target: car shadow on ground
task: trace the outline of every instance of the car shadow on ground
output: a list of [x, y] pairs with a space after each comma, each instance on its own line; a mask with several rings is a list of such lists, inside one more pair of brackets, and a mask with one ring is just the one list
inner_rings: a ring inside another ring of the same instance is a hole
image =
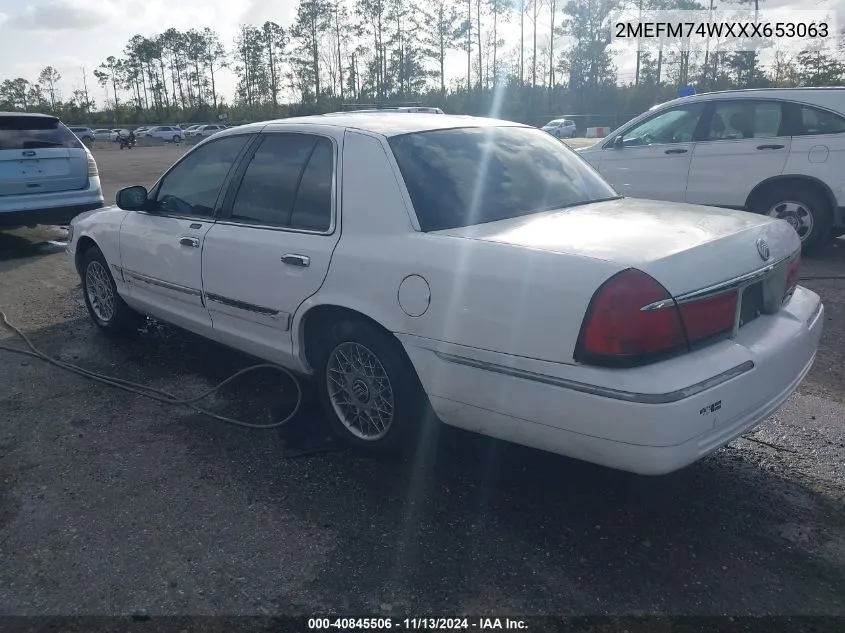
[[51, 226], [39, 226], [31, 228], [0, 229], [0, 262], [11, 262], [15, 260], [24, 260], [30, 257], [46, 255], [63, 251], [66, 247], [67, 237], [67, 231], [65, 227]]
[[[845, 510], [841, 500], [766, 468], [755, 454], [730, 447], [676, 474], [652, 478], [635, 476], [435, 425], [416, 453], [402, 460], [364, 457], [326, 441], [326, 422], [312, 398], [289, 425], [277, 431], [252, 431], [229, 426], [179, 408], [144, 431], [181, 445], [188, 462], [184, 466], [242, 492], [245, 506], [226, 512], [249, 513], [256, 502], [309, 522], [318, 533], [331, 534], [336, 543], [316, 578], [291, 601], [281, 588], [277, 605], [284, 612], [313, 613], [313, 605], [360, 612], [422, 609], [426, 613], [481, 609], [499, 603], [505, 611], [566, 614], [640, 612], [687, 613], [845, 613], [845, 563], [842, 556]], [[193, 336], [153, 323], [135, 337], [110, 340], [82, 318], [34, 332], [31, 339], [53, 356], [143, 383], [179, 382], [178, 376], [202, 377], [202, 384], [213, 385], [254, 361]], [[292, 404], [293, 389], [277, 376], [253, 376], [222, 390], [212, 410], [261, 423], [277, 418]], [[129, 419], [87, 428], [87, 436], [103, 433], [137, 433]], [[294, 460], [300, 450], [318, 450]]]

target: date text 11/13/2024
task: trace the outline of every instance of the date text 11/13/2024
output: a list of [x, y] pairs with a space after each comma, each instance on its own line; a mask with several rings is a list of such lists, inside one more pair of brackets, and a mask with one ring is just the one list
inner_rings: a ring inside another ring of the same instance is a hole
[[403, 618], [379, 617], [375, 618], [308, 618], [308, 630], [334, 630], [357, 631], [380, 630], [466, 630], [527, 630], [528, 626], [524, 620], [520, 619], [488, 617], [470, 618]]

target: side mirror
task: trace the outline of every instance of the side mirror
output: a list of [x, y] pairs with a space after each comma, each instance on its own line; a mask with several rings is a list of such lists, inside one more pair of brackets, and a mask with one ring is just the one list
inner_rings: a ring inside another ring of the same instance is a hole
[[617, 149], [620, 149], [624, 147], [624, 139], [622, 135], [617, 135], [619, 136], [616, 136], [613, 143], [613, 147]]
[[149, 202], [147, 189], [143, 186], [131, 186], [119, 190], [116, 195], [116, 203], [118, 207], [124, 210], [135, 211], [147, 210]]

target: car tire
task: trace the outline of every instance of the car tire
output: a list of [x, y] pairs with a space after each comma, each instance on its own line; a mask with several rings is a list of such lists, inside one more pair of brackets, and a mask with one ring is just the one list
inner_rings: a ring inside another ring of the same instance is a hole
[[757, 195], [750, 209], [756, 213], [787, 220], [792, 224], [801, 239], [803, 253], [812, 253], [827, 241], [830, 235], [833, 222], [833, 214], [829, 202], [823, 193], [814, 188], [805, 185], [791, 186], [784, 184], [776, 184], [767, 188]]
[[92, 246], [83, 255], [81, 275], [83, 297], [90, 316], [96, 325], [108, 333], [117, 334], [123, 334], [135, 331], [144, 324], [144, 317], [133, 310], [123, 301], [118, 292], [107, 262], [99, 248]]
[[181, 138], [179, 135], [175, 135], [172, 137], [172, 141], [175, 143], [176, 143], [180, 142]]
[[314, 366], [319, 400], [334, 432], [354, 448], [373, 454], [402, 454], [418, 441], [425, 426], [435, 422], [431, 407], [413, 366], [397, 340], [376, 326], [363, 320], [342, 320], [330, 325], [319, 340], [314, 341], [313, 354], [309, 354]]

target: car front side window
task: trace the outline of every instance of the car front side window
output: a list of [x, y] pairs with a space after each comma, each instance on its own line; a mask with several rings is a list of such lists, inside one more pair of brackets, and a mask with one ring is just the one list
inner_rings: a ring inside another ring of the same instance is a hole
[[331, 213], [331, 182], [333, 170], [333, 146], [328, 139], [310, 134], [290, 133], [272, 133], [266, 135], [247, 166], [233, 202], [231, 217], [233, 221], [277, 227], [321, 231], [329, 229]]
[[704, 109], [704, 103], [698, 102], [675, 107], [662, 112], [633, 127], [623, 134], [623, 147], [629, 147], [646, 146], [660, 144], [686, 143], [691, 142]]
[[164, 214], [210, 217], [214, 214], [216, 201], [225, 178], [237, 159], [249, 137], [245, 135], [237, 135], [219, 139], [201, 146], [190, 153], [164, 176], [155, 195], [154, 208], [156, 212]]

